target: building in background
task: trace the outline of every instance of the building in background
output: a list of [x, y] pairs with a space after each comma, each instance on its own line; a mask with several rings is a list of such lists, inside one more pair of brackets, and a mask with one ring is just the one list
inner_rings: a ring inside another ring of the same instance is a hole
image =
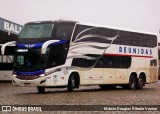
[[[0, 49], [1, 47], [4, 43], [11, 41], [13, 41], [17, 40], [18, 36], [19, 33], [22, 28], [22, 25], [20, 25], [16, 23], [10, 21], [2, 18], [0, 18]], [[13, 62], [14, 46], [10, 46], [6, 48], [6, 52], [5, 55], [1, 56], [3, 55], [0, 55], [0, 80], [11, 80], [11, 77], [10, 77], [12, 73]], [[1, 49], [0, 51], [1, 53]]]

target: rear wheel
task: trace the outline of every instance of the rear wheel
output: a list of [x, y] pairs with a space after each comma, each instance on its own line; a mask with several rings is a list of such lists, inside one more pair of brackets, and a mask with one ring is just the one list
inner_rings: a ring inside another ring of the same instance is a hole
[[45, 87], [41, 87], [39, 86], [37, 87], [38, 93], [44, 93], [45, 91]]
[[76, 81], [75, 78], [73, 74], [72, 73], [69, 79], [67, 88], [69, 92], [73, 92], [76, 84], [75, 85]]
[[145, 77], [141, 75], [140, 75], [138, 79], [137, 80], [137, 89], [142, 89], [145, 84]]
[[133, 75], [131, 75], [129, 80], [128, 89], [132, 90], [136, 89], [136, 85], [137, 81], [136, 77]]

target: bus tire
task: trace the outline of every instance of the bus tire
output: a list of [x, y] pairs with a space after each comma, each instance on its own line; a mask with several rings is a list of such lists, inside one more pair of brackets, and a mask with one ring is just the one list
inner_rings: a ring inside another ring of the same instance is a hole
[[137, 80], [137, 89], [142, 89], [145, 84], [145, 77], [141, 75], [140, 75], [138, 79]]
[[40, 93], [44, 93], [45, 91], [45, 87], [38, 86], [37, 89], [39, 94]]
[[133, 75], [131, 75], [129, 80], [128, 89], [132, 90], [136, 89], [136, 85], [137, 81], [136, 77]]
[[74, 83], [76, 82], [75, 78], [73, 74], [72, 73], [69, 79], [67, 88], [68, 92], [73, 92], [76, 84]]

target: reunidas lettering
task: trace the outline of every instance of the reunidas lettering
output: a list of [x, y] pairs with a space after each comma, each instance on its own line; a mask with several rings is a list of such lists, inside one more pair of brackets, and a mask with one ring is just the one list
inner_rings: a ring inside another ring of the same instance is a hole
[[119, 53], [130, 54], [139, 54], [148, 55], [152, 55], [152, 49], [145, 49], [141, 48], [129, 47], [119, 47]]

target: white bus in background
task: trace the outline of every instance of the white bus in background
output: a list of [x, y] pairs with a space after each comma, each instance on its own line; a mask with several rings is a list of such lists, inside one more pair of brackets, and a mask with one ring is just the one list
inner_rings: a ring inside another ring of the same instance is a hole
[[[8, 48], [6, 52], [8, 52], [8, 53], [4, 55], [0, 55], [0, 81], [10, 81], [13, 79], [11, 78], [13, 71], [13, 65], [14, 51], [15, 47], [13, 46], [8, 46], [10, 47], [6, 47]], [[0, 46], [1, 47], [3, 44], [0, 45]]]
[[[114, 88], [117, 86], [122, 86], [123, 88], [134, 89], [142, 89], [145, 84], [156, 82], [158, 78], [158, 53], [157, 38], [155, 34], [134, 31], [122, 29], [91, 24], [79, 23], [81, 22], [64, 21], [53, 21], [35, 22], [27, 23], [23, 28], [19, 36], [19, 42], [11, 42], [7, 44], [15, 44], [16, 47], [14, 63], [13, 80], [13, 84], [23, 86], [37, 86], [38, 92], [43, 93], [45, 90], [45, 88], [58, 87], [67, 87], [68, 91], [74, 91], [74, 88], [78, 88], [82, 85], [99, 85], [101, 89], [107, 89]], [[5, 51], [6, 45], [2, 47], [2, 55]]]
[[[13, 71], [13, 63], [15, 48], [15, 46], [8, 46], [7, 48], [6, 46], [6, 50], [4, 54], [5, 55], [1, 55], [0, 53], [0, 81], [4, 81], [9, 80], [11, 81], [12, 78], [11, 78]], [[4, 43], [15, 40], [15, 41], [18, 39], [18, 35], [20, 31], [22, 26], [18, 24], [12, 22], [4, 19], [2, 18], [0, 18], [0, 48]]]

